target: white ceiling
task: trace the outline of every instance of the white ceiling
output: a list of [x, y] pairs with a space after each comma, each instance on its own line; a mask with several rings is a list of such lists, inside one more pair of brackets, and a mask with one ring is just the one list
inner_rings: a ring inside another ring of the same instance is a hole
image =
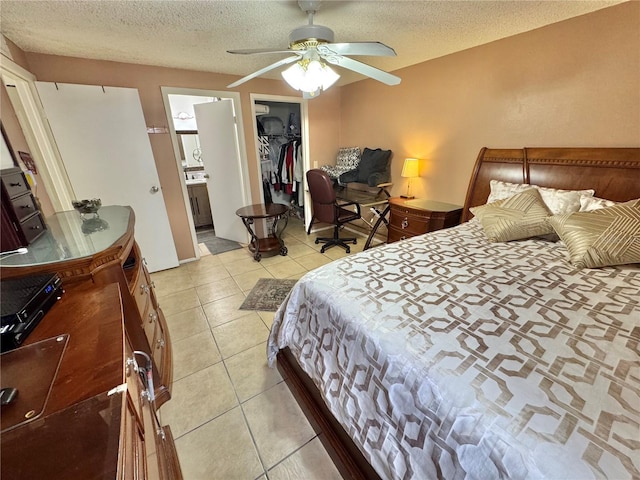
[[[0, 0], [0, 32], [24, 51], [105, 60], [223, 73], [243, 76], [283, 58], [282, 54], [244, 56], [225, 53], [227, 49], [261, 48], [287, 48], [289, 31], [307, 23], [307, 18], [295, 1], [149, 0], [58, 0], [54, 1]], [[335, 42], [380, 41], [396, 49], [397, 57], [357, 57], [362, 61], [387, 71], [394, 70], [617, 4], [621, 0], [467, 1], [447, 0], [433, 1], [370, 0], [366, 1], [323, 1], [314, 23], [330, 27], [335, 33]], [[340, 69], [342, 84], [362, 79], [360, 75]], [[278, 79], [279, 69], [265, 76]]]

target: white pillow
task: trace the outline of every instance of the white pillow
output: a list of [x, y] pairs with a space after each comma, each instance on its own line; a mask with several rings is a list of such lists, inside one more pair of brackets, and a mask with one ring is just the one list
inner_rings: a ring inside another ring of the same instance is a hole
[[534, 187], [538, 189], [545, 204], [554, 215], [577, 212], [581, 209], [581, 197], [592, 197], [595, 193], [593, 189], [583, 190], [564, 190], [525, 184], [516, 184], [494, 180], [490, 180], [491, 192], [486, 203], [489, 203], [508, 198], [528, 188]]
[[580, 199], [580, 212], [588, 212], [616, 205], [618, 203], [613, 201], [596, 197], [588, 196], [582, 196]]
[[578, 212], [581, 205], [579, 200], [583, 197], [592, 197], [595, 193], [593, 189], [583, 190], [564, 190], [542, 187], [537, 187], [539, 190], [544, 201], [554, 215]]
[[526, 184], [517, 184], [495, 180], [490, 180], [490, 187], [491, 191], [486, 203], [491, 203], [509, 198], [533, 186]]

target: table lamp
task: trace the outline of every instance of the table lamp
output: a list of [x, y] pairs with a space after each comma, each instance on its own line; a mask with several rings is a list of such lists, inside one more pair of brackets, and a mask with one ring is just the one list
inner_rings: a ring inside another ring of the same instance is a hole
[[405, 195], [401, 195], [401, 198], [411, 199], [415, 197], [410, 193], [411, 178], [419, 176], [419, 159], [415, 158], [406, 158], [404, 161], [403, 168], [401, 174], [402, 177], [408, 177], [407, 194]]

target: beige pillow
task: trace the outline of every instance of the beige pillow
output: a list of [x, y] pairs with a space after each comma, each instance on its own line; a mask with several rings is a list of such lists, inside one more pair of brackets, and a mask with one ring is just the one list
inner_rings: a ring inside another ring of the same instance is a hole
[[503, 242], [533, 237], [553, 233], [553, 228], [545, 221], [551, 214], [542, 199], [539, 191], [535, 188], [529, 188], [507, 199], [469, 209], [480, 221], [487, 237], [490, 242]]
[[590, 189], [584, 190], [565, 190], [526, 184], [517, 184], [495, 180], [490, 180], [490, 194], [487, 203], [491, 203], [497, 201], [508, 198], [522, 191], [532, 187], [539, 189], [542, 199], [546, 205], [554, 215], [568, 213], [576, 212], [580, 210], [582, 197], [590, 197], [594, 195], [594, 190]]
[[548, 222], [564, 242], [569, 252], [569, 259], [572, 264], [581, 268], [591, 268], [636, 263], [640, 263], [640, 199], [630, 201], [589, 212], [581, 212], [550, 217]]
[[587, 212], [613, 206], [618, 203], [610, 200], [595, 197], [587, 196], [582, 196], [580, 199], [580, 212]]

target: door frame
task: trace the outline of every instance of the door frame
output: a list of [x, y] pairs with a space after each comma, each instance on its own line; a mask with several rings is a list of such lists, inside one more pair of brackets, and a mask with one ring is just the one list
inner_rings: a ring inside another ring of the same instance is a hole
[[241, 177], [241, 183], [240, 188], [245, 204], [251, 204], [251, 195], [249, 174], [244, 133], [244, 124], [242, 116], [240, 93], [236, 92], [176, 87], [160, 86], [170, 135], [177, 167], [192, 240], [195, 256], [194, 260], [198, 260], [200, 255], [194, 221], [189, 206], [188, 190], [182, 170], [182, 165], [178, 145], [178, 140], [174, 124], [168, 95], [181, 95], [232, 99], [233, 103], [237, 135], [239, 156], [239, 169]]
[[[258, 133], [256, 118], [256, 102], [264, 101], [267, 102], [296, 103], [300, 105], [300, 112], [303, 161], [303, 180], [304, 200], [305, 232], [312, 217], [311, 198], [306, 183], [305, 175], [310, 168], [309, 131], [308, 106], [308, 100], [301, 97], [274, 95], [250, 93], [251, 106], [251, 110], [253, 118], [252, 124], [254, 139], [256, 164], [256, 168], [259, 176], [261, 173], [261, 169], [259, 148]], [[264, 193], [262, 181], [259, 181], [260, 200], [264, 198]]]
[[46, 117], [35, 86], [36, 77], [3, 54], [0, 64], [0, 75], [4, 84], [31, 153], [36, 163], [40, 165], [39, 173], [55, 212], [70, 210], [75, 195]]

